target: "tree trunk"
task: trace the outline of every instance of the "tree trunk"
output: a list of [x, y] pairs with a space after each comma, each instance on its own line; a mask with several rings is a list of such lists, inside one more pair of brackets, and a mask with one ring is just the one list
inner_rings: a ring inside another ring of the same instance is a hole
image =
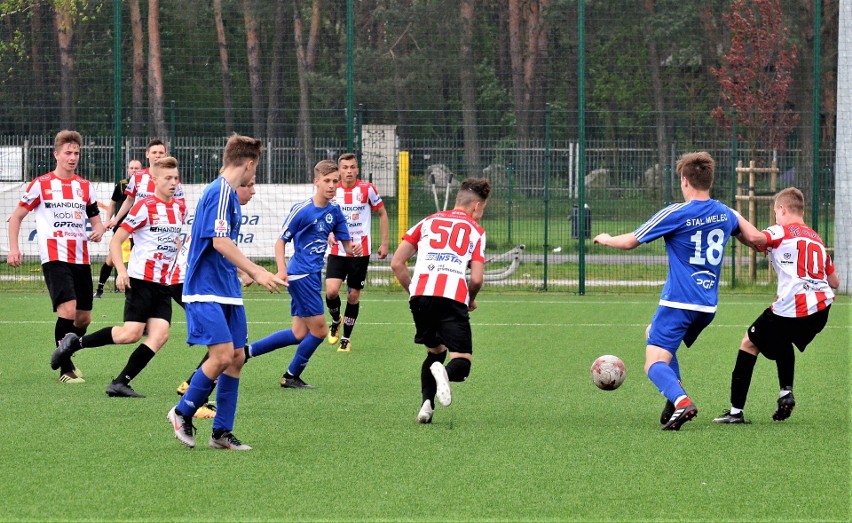
[[460, 59], [459, 66], [463, 124], [465, 165], [468, 176], [480, 176], [481, 172], [480, 163], [480, 149], [478, 140], [477, 125], [476, 90], [472, 49], [473, 41], [473, 25], [475, 0], [461, 0], [460, 13], [461, 17], [460, 40]]
[[167, 134], [164, 113], [164, 99], [161, 59], [159, 20], [159, 0], [149, 0], [148, 7], [148, 30], [149, 50], [148, 73], [150, 130], [163, 141], [167, 141]]
[[222, 0], [213, 0], [214, 23], [216, 28], [217, 41], [219, 52], [223, 98], [223, 102], [225, 133], [229, 134], [235, 130], [233, 116], [231, 89], [229, 66], [229, 56], [222, 12]]
[[285, 18], [286, 2], [282, 0], [277, 0], [276, 5], [272, 54], [269, 83], [267, 119], [266, 126], [266, 137], [272, 138], [280, 135], [282, 117], [280, 110], [282, 103], [282, 92], [284, 53], [284, 43], [286, 27]]
[[30, 28], [32, 37], [31, 48], [31, 57], [34, 86], [34, 99], [37, 108], [36, 113], [39, 117], [37, 122], [30, 123], [44, 126], [48, 121], [48, 113], [47, 92], [45, 81], [44, 57], [42, 55], [41, 51], [43, 47], [42, 20], [42, 5], [35, 5], [32, 10], [32, 16]]
[[132, 83], [131, 136], [136, 137], [142, 137], [145, 133], [146, 116], [145, 99], [145, 69], [144, 34], [139, 0], [130, 0], [129, 4], [132, 39]]
[[75, 64], [72, 47], [72, 42], [74, 34], [73, 19], [70, 6], [64, 1], [56, 1], [55, 6], [55, 26], [59, 51], [60, 87], [61, 96], [60, 115], [60, 128], [65, 129], [70, 129], [74, 127], [74, 86]]
[[[655, 108], [655, 119], [657, 150], [657, 167], [652, 166], [653, 175], [650, 181], [652, 194], [658, 196], [663, 193], [663, 187], [655, 182], [664, 180], [663, 172], [665, 172], [667, 144], [666, 131], [666, 118], [664, 93], [662, 85], [660, 65], [660, 59], [653, 31], [648, 28], [645, 32], [647, 38], [654, 104]], [[645, 7], [649, 19], [654, 13], [654, 0], [645, 0]]]
[[305, 59], [307, 70], [311, 73], [315, 71], [316, 56], [319, 43], [319, 33], [321, 22], [321, 0], [313, 0], [312, 5], [311, 22], [309, 36], [306, 48], [306, 54]]
[[309, 84], [306, 52], [303, 42], [303, 33], [300, 4], [297, 0], [294, 4], [294, 37], [296, 48], [297, 67], [299, 82], [299, 117], [297, 135], [302, 146], [306, 171], [311, 172], [314, 163], [313, 154], [313, 144], [311, 128], [310, 107], [310, 88]]
[[509, 44], [509, 51], [511, 66], [512, 88], [512, 94], [516, 119], [516, 132], [519, 145], [526, 145], [529, 135], [527, 120], [527, 112], [525, 104], [524, 88], [522, 36], [522, 16], [520, 6], [520, 0], [508, 0]]
[[262, 113], [263, 105], [263, 93], [260, 67], [259, 44], [256, 15], [254, 9], [253, 0], [243, 0], [244, 20], [246, 36], [248, 70], [252, 104], [252, 120], [254, 137], [261, 137], [264, 127], [264, 121]]

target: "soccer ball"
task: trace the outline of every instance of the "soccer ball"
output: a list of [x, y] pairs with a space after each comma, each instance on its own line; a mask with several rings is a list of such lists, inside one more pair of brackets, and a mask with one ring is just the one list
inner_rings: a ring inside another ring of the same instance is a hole
[[626, 375], [626, 371], [625, 366], [622, 360], [616, 356], [610, 355], [603, 355], [596, 359], [591, 367], [591, 374], [593, 383], [599, 388], [603, 390], [616, 390], [623, 382]]

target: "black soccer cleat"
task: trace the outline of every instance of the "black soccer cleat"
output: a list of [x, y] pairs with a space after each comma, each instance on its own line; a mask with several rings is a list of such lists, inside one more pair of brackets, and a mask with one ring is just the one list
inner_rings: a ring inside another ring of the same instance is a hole
[[120, 382], [112, 382], [106, 390], [106, 394], [110, 397], [144, 398], [145, 396], [136, 392], [130, 385]]
[[73, 333], [67, 333], [60, 341], [57, 347], [51, 355], [51, 369], [55, 370], [59, 369], [63, 361], [67, 360], [69, 361], [74, 352], [74, 349], [80, 347], [80, 337]]
[[783, 421], [789, 418], [796, 404], [794, 396], [791, 389], [786, 389], [791, 391], [790, 393], [778, 399], [777, 403], [778, 407], [772, 417], [773, 421]]
[[660, 422], [663, 426], [668, 422], [675, 410], [675, 406], [671, 401], [667, 400], [664, 408], [661, 414], [660, 418]]
[[732, 414], [730, 410], [726, 410], [722, 415], [718, 417], [713, 419], [713, 423], [726, 424], [745, 424], [750, 422], [745, 420], [744, 415], [742, 411], [736, 414]]
[[292, 376], [285, 372], [280, 381], [280, 385], [282, 388], [305, 389], [311, 389], [315, 388], [314, 386], [306, 383], [300, 377]]
[[696, 417], [698, 412], [697, 408], [692, 402], [680, 408], [676, 408], [669, 420], [662, 428], [662, 430], [668, 430], [679, 431], [682, 425]]

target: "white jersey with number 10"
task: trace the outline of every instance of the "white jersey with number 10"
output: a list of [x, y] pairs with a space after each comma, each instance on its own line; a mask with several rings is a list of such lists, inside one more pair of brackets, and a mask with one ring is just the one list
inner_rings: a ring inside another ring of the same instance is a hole
[[437, 212], [419, 222], [405, 233], [403, 240], [417, 247], [418, 254], [409, 290], [410, 296], [433, 296], [449, 298], [469, 306], [469, 298], [466, 271], [471, 261], [484, 262], [486, 238], [484, 229], [467, 213], [457, 210]]

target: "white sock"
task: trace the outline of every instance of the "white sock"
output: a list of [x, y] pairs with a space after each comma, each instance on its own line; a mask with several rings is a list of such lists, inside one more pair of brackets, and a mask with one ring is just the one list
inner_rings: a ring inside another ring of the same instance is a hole
[[744, 411], [741, 409], [737, 409], [739, 408], [732, 407], [730, 410], [730, 414], [732, 415], [736, 415], [741, 413]]
[[792, 390], [786, 389], [782, 389], [779, 394], [779, 398], [782, 398], [792, 393]]

